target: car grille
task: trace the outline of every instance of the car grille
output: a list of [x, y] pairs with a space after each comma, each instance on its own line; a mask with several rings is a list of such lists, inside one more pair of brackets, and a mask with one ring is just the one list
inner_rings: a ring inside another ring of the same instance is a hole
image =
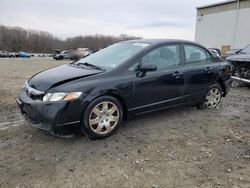
[[31, 93], [27, 90], [26, 89], [26, 94], [31, 98], [34, 100], [42, 100], [43, 99], [43, 95], [35, 95]]

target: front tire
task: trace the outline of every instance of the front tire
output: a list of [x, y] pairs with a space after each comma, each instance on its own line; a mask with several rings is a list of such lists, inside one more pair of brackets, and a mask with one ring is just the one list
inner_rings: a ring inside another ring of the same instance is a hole
[[114, 133], [120, 125], [123, 118], [123, 109], [121, 103], [115, 98], [111, 96], [102, 96], [95, 99], [89, 104], [84, 113], [83, 116], [81, 128], [82, 132], [86, 134], [90, 139], [98, 139], [107, 137]]
[[209, 91], [208, 91], [204, 100], [198, 107], [201, 109], [205, 109], [207, 108], [211, 109], [212, 108], [216, 108], [219, 104], [221, 100], [222, 96], [222, 90], [220, 85], [219, 84], [215, 84], [211, 86], [210, 85]]

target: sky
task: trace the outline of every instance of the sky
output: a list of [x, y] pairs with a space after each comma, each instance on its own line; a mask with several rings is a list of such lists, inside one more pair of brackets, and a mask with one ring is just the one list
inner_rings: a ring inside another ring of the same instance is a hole
[[146, 38], [168, 38], [194, 40], [196, 16], [196, 7], [216, 2], [220, 2], [222, 0], [0, 0], [0, 25], [13, 26], [18, 26], [27, 29], [39, 30], [46, 31], [62, 39], [75, 36], [101, 34], [117, 36], [121, 34], [126, 34]]

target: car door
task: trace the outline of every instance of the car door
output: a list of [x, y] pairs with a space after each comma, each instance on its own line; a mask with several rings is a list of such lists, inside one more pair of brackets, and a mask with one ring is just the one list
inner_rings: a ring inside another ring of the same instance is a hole
[[185, 44], [181, 47], [183, 47], [184, 57], [185, 62], [184, 71], [185, 84], [184, 89], [184, 101], [194, 101], [198, 100], [205, 95], [209, 87], [216, 79], [216, 67], [217, 67], [216, 63], [212, 64], [212, 58], [209, 52], [205, 49], [199, 46], [190, 44]]
[[139, 66], [145, 64], [155, 64], [157, 67], [157, 71], [147, 72], [143, 75], [140, 74], [140, 71], [137, 70], [134, 74], [133, 87], [134, 88], [133, 103], [134, 108], [129, 109], [138, 113], [151, 110], [158, 108], [161, 108], [178, 104], [182, 102], [182, 97], [184, 84], [183, 67], [181, 60], [180, 51], [180, 47], [177, 43], [172, 45], [164, 45], [156, 48], [147, 53], [140, 58], [139, 59]]

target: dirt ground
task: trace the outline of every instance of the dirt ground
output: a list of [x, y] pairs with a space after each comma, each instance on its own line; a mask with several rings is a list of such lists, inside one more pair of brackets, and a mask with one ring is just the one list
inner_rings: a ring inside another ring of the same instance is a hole
[[37, 129], [24, 125], [15, 103], [15, 99], [25, 80], [38, 71], [62, 64], [68, 61], [55, 61], [50, 58], [32, 58], [28, 59], [0, 59], [0, 187], [79, 187], [149, 187], [165, 187], [170, 188], [183, 187], [188, 188], [201, 187], [250, 188], [250, 88], [233, 88], [228, 96], [224, 98], [218, 109], [206, 110], [198, 110], [194, 107], [183, 107], [165, 110], [137, 117], [124, 122], [118, 131], [112, 136], [106, 139], [95, 141], [90, 141], [84, 136], [79, 134], [71, 138], [59, 138]]

